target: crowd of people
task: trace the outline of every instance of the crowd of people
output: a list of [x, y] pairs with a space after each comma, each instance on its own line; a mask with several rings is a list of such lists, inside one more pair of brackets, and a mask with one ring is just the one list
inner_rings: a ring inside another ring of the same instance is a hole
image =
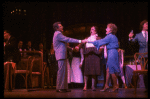
[[[38, 51], [44, 52], [43, 53], [43, 62], [47, 62], [47, 67], [46, 71], [50, 72], [47, 78], [47, 86], [50, 86], [50, 82], [52, 82], [51, 85], [53, 88], [53, 79], [55, 76], [56, 80], [56, 92], [70, 92], [72, 91], [68, 88], [68, 84], [73, 83], [79, 83], [84, 84], [83, 91], [87, 91], [88, 79], [90, 77], [92, 78], [92, 82], [91, 87], [93, 91], [96, 91], [96, 87], [97, 77], [101, 74], [100, 69], [100, 65], [101, 63], [105, 65], [106, 71], [105, 77], [106, 81], [105, 82], [104, 87], [101, 91], [105, 91], [110, 88], [109, 87], [109, 83], [110, 75], [111, 75], [113, 83], [113, 88], [108, 92], [112, 92], [117, 91], [119, 87], [117, 83], [117, 77], [120, 76], [123, 82], [125, 88], [127, 88], [125, 81], [123, 70], [123, 66], [122, 62], [123, 56], [119, 53], [123, 53], [124, 50], [119, 49], [119, 43], [118, 39], [115, 35], [117, 32], [117, 27], [115, 24], [111, 23], [107, 24], [106, 33], [106, 37], [102, 38], [98, 36], [98, 27], [96, 26], [92, 26], [90, 32], [90, 36], [82, 40], [80, 40], [64, 36], [62, 33], [63, 33], [63, 27], [61, 23], [62, 22], [55, 22], [53, 25], [54, 30], [53, 41], [51, 44], [51, 49], [47, 51], [47, 50], [43, 49], [43, 44], [39, 42], [39, 47]], [[31, 41], [28, 41], [27, 46], [28, 47], [23, 48], [23, 41], [20, 41], [17, 43], [15, 38], [11, 36], [11, 32], [7, 30], [4, 30], [4, 62], [11, 61], [15, 62], [17, 65], [20, 60], [22, 55], [19, 51], [35, 51], [35, 50], [31, 45]], [[139, 33], [133, 38], [134, 33], [129, 33], [129, 42], [133, 42], [138, 41], [139, 45], [140, 45], [139, 52], [142, 53], [148, 52], [148, 22], [149, 21], [145, 20], [141, 22], [141, 31], [143, 31]], [[144, 75], [144, 80], [146, 89], [148, 88], [147, 85], [147, 81], [148, 77]], [[74, 46], [70, 46], [71, 43]], [[144, 56], [147, 57], [149, 56]]]

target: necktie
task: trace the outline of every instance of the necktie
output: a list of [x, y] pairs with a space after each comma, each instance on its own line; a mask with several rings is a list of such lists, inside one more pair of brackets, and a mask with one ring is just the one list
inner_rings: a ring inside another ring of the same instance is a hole
[[146, 34], [149, 34], [145, 32], [145, 37], [147, 43], [148, 40], [148, 35]]

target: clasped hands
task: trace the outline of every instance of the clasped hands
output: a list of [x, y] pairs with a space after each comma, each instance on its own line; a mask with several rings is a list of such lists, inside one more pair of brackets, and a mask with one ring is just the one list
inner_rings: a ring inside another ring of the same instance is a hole
[[81, 39], [81, 43], [87, 43], [89, 41], [87, 39], [83, 39], [82, 41]]

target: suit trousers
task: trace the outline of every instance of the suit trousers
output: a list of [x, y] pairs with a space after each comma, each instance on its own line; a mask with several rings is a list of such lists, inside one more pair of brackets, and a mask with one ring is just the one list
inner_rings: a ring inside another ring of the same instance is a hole
[[12, 71], [13, 69], [11, 64], [9, 63], [5, 65], [4, 66], [4, 89], [9, 90], [13, 89], [12, 88]]
[[68, 85], [67, 76], [67, 59], [60, 59], [62, 60], [58, 60], [58, 66], [57, 77], [56, 86], [56, 90], [63, 89], [68, 89]]

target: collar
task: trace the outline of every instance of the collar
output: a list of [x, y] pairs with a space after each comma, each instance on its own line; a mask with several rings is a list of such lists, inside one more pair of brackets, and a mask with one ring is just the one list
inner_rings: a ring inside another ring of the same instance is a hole
[[96, 34], [89, 36], [92, 37], [97, 37], [98, 36], [97, 32]]
[[111, 33], [106, 34], [109, 35], [113, 33]]
[[142, 34], [145, 34], [145, 32], [148, 34], [148, 31], [143, 31], [142, 30]]
[[61, 33], [63, 32], [57, 31], [54, 32]]

